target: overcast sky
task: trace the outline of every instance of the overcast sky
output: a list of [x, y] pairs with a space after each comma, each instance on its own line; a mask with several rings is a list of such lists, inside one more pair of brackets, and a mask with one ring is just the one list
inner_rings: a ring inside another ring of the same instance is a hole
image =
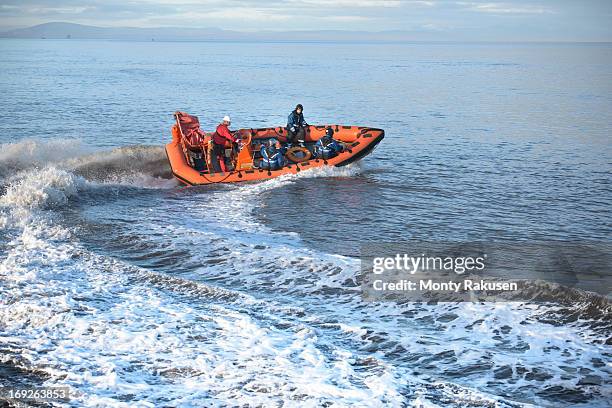
[[152, 0], [99, 0], [87, 2], [72, 0], [0, 0], [0, 30], [29, 26], [47, 22], [60, 21], [108, 27], [112, 26], [151, 27], [171, 26], [214, 27], [244, 31], [269, 30], [318, 30], [325, 29], [378, 31], [389, 30], [401, 30], [430, 34], [436, 39], [533, 40], [612, 41], [612, 0], [509, 0], [505, 1], [405, 0]]

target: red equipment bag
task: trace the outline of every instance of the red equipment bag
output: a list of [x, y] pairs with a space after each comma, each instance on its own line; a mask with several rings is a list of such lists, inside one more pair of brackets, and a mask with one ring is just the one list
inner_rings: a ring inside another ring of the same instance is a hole
[[200, 128], [200, 124], [197, 116], [190, 115], [184, 112], [176, 112], [175, 116], [180, 127], [181, 132], [187, 144], [193, 147], [201, 146], [204, 140], [205, 134]]

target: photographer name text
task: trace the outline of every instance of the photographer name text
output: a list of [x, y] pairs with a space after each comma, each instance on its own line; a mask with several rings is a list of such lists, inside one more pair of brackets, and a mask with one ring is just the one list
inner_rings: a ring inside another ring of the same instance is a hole
[[432, 279], [421, 279], [414, 281], [405, 279], [389, 282], [380, 279], [373, 281], [372, 286], [375, 291], [407, 291], [411, 292], [420, 291], [452, 292], [457, 293], [465, 291], [514, 291], [518, 290], [518, 284], [515, 282], [506, 282], [478, 280], [478, 281], [467, 279], [460, 281], [437, 282]]

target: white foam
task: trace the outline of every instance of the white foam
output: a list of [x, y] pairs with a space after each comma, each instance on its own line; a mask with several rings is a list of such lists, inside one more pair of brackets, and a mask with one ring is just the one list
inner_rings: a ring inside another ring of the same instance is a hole
[[73, 174], [85, 174], [88, 181], [107, 184], [113, 184], [149, 188], [171, 188], [179, 184], [172, 178], [162, 178], [157, 173], [166, 173], [170, 176], [169, 167], [166, 162], [163, 147], [159, 146], [127, 146], [104, 151], [85, 145], [79, 139], [47, 140], [26, 139], [15, 143], [0, 144], [0, 177], [11, 183], [24, 177], [24, 173], [37, 173], [48, 168], [66, 171]]
[[[609, 368], [595, 368], [590, 361], [603, 353], [603, 347], [593, 342], [593, 336], [579, 326], [566, 325], [560, 328], [537, 321], [538, 307], [521, 304], [468, 304], [404, 305], [360, 301], [358, 288], [349, 282], [359, 270], [358, 260], [309, 249], [300, 241], [299, 235], [273, 231], [260, 224], [251, 214], [258, 203], [252, 198], [276, 188], [287, 188], [302, 178], [348, 176], [358, 173], [359, 167], [315, 169], [259, 183], [216, 187], [197, 197], [188, 197], [188, 217], [176, 200], [157, 210], [163, 215], [157, 219], [144, 212], [133, 229], [154, 244], [158, 238], [165, 247], [194, 248], [186, 262], [202, 261], [201, 276], [227, 288], [224, 292], [200, 283], [205, 290], [188, 290], [178, 281], [170, 281], [115, 259], [91, 253], [76, 242], [69, 229], [54, 223], [54, 217], [45, 210], [63, 206], [83, 189], [93, 185], [65, 169], [50, 165], [39, 172], [27, 171], [14, 180], [0, 200], [4, 227], [10, 237], [0, 264], [0, 342], [19, 352], [22, 367], [40, 370], [51, 376], [45, 385], [67, 385], [80, 394], [76, 403], [83, 406], [248, 405], [320, 406], [327, 403], [339, 406], [437, 406], [433, 401], [458, 399], [458, 405], [503, 405], [504, 400], [493, 396], [490, 383], [497, 382], [508, 393], [560, 384], [575, 390], [579, 376], [562, 381], [563, 364], [588, 367], [604, 379]], [[494, 379], [493, 369], [460, 378], [442, 380], [446, 371], [474, 366], [480, 363], [531, 370], [544, 367], [555, 377], [534, 383], [516, 374], [511, 383]], [[410, 364], [385, 355], [393, 345], [401, 346]], [[430, 357], [453, 350], [456, 362], [424, 361]], [[216, 251], [221, 262], [205, 263]], [[511, 331], [499, 337], [499, 329], [506, 324]], [[133, 394], [139, 401], [122, 401]], [[453, 320], [441, 319], [450, 314], [457, 315]], [[331, 287], [333, 295], [321, 294]]]
[[5, 194], [0, 197], [0, 205], [5, 206], [28, 208], [48, 208], [66, 204], [69, 198], [76, 195], [80, 186], [85, 185], [85, 180], [63, 170], [60, 170], [53, 167], [48, 167], [38, 171], [32, 171], [25, 173], [24, 177], [8, 186]]
[[[319, 349], [319, 338], [308, 327], [280, 330], [257, 321], [239, 307], [206, 301], [197, 308], [148, 285], [134, 284], [138, 272], [116, 261], [84, 253], [81, 248], [82, 262], [71, 265], [71, 279], [53, 280], [48, 279], [58, 272], [53, 265], [48, 265], [36, 281], [23, 289], [10, 308], [1, 307], [0, 324], [7, 329], [0, 335], [2, 340], [30, 350], [22, 355], [30, 366], [46, 372], [52, 377], [44, 385], [67, 385], [80, 395], [77, 399], [83, 406], [126, 406], [120, 396], [136, 394], [141, 402], [158, 406], [166, 397], [188, 405], [205, 401], [221, 404], [268, 405], [274, 401], [296, 401], [296, 406], [311, 405], [316, 406], [326, 401], [340, 402], [344, 405], [364, 405], [389, 395], [401, 398], [392, 385], [389, 389], [386, 380], [366, 375], [362, 381], [372, 386], [365, 389], [354, 385], [352, 380], [363, 376], [345, 363], [348, 350], [338, 350], [337, 357], [326, 356]], [[27, 255], [43, 252], [38, 246], [30, 253], [25, 247], [14, 250]], [[32, 259], [22, 259], [23, 265], [32, 269]]]
[[[211, 251], [218, 247], [229, 247], [230, 251], [220, 264], [207, 265], [202, 274], [237, 287], [266, 292], [271, 284], [276, 292], [275, 297], [280, 300], [287, 294], [287, 301], [307, 311], [308, 321], [317, 326], [333, 315], [339, 323], [322, 323], [323, 327], [336, 327], [358, 344], [372, 344], [367, 333], [372, 332], [392, 343], [400, 344], [408, 355], [420, 355], [417, 361], [452, 350], [456, 359], [454, 364], [443, 363], [431, 373], [438, 378], [445, 369], [456, 370], [492, 363], [491, 368], [474, 375], [466, 374], [466, 387], [452, 381], [440, 384], [439, 393], [456, 396], [467, 403], [494, 404], [502, 400], [483, 391], [491, 387], [490, 383], [499, 383], [503, 390], [539, 389], [561, 384], [571, 390], [578, 388], [577, 377], [571, 381], [562, 381], [562, 365], [578, 361], [601, 378], [606, 378], [605, 369], [593, 367], [591, 360], [601, 357], [601, 348], [594, 340], [593, 334], [579, 326], [565, 325], [560, 327], [536, 321], [537, 312], [532, 306], [519, 303], [491, 304], [441, 304], [433, 306], [421, 305], [415, 316], [409, 319], [403, 317], [403, 313], [410, 311], [410, 306], [391, 303], [363, 303], [354, 284], [345, 285], [359, 270], [358, 260], [323, 253], [305, 248], [297, 235], [273, 231], [258, 222], [251, 214], [258, 202], [253, 198], [274, 188], [287, 188], [301, 177], [309, 177], [308, 172], [295, 176], [285, 176], [257, 184], [232, 187], [208, 193], [206, 202], [191, 208], [195, 218], [206, 219], [207, 231], [202, 233], [202, 223], [187, 222], [170, 226], [172, 235], [190, 240], [190, 247], [198, 247], [198, 239], [205, 237]], [[519, 366], [530, 372], [544, 367], [554, 376], [547, 380], [529, 381], [516, 378]], [[430, 338], [418, 323], [420, 318], [434, 321], [445, 318], [447, 314], [457, 314], [455, 319], [425, 325], [440, 328]], [[494, 369], [510, 367], [516, 372], [511, 382], [494, 378]], [[437, 398], [426, 387], [415, 400], [420, 402]], [[336, 296], [319, 296], [320, 288], [335, 288], [340, 290]], [[410, 377], [411, 367], [395, 367], [391, 372]], [[385, 377], [385, 384], [392, 390], [401, 388], [391, 377]], [[302, 357], [312, 365], [316, 365], [316, 356], [305, 352]], [[500, 328], [506, 326], [513, 328], [510, 333], [500, 333]], [[313, 177], [331, 175], [325, 172], [312, 172]], [[406, 332], [414, 333], [418, 337], [404, 336]], [[257, 252], [256, 245], [266, 249]], [[551, 367], [550, 360], [555, 361], [556, 367]], [[546, 402], [533, 396], [535, 401]]]
[[55, 139], [44, 141], [33, 139], [25, 139], [15, 143], [4, 143], [0, 144], [0, 167], [9, 166], [14, 170], [23, 170], [42, 167], [68, 160], [73, 160], [78, 157], [91, 153], [93, 149], [84, 145], [79, 139]]

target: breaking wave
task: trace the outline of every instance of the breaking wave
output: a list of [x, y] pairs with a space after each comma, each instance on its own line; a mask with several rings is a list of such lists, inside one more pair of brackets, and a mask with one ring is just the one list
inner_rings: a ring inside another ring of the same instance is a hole
[[11, 183], [18, 179], [28, 177], [28, 173], [37, 174], [48, 168], [53, 168], [71, 173], [89, 182], [108, 184], [118, 184], [154, 188], [168, 188], [176, 185], [168, 165], [163, 146], [144, 146], [140, 145], [121, 147], [108, 150], [95, 149], [82, 143], [78, 139], [45, 141], [29, 139], [14, 143], [0, 144], [0, 183], [4, 184]]

